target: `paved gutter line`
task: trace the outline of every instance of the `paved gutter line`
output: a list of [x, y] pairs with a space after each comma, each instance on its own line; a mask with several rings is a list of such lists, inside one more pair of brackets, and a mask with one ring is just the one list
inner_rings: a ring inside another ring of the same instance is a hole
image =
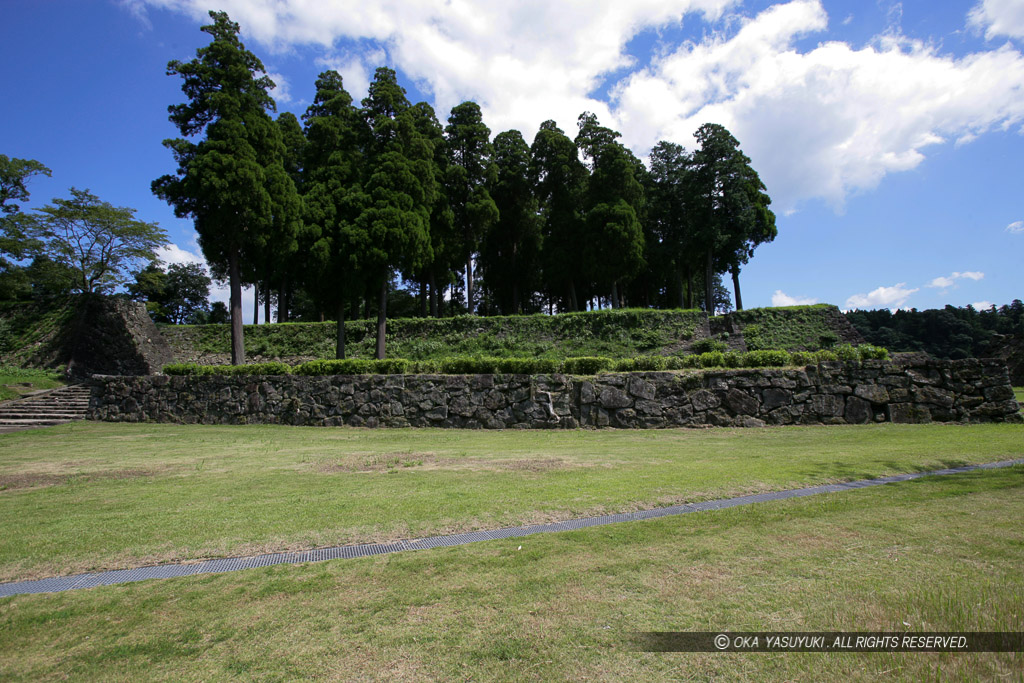
[[1024, 457], [1012, 460], [924, 472], [900, 474], [880, 478], [817, 486], [678, 505], [634, 512], [575, 519], [554, 523], [513, 527], [404, 541], [331, 547], [299, 552], [275, 553], [252, 556], [215, 559], [198, 562], [150, 566], [0, 584], [0, 598], [23, 594], [57, 592], [154, 579], [227, 572], [266, 566], [362, 557], [446, 546], [457, 546], [475, 542], [528, 536], [534, 534], [564, 531], [749, 505], [755, 503], [803, 497], [826, 493], [833, 493], [911, 480], [927, 476], [937, 476], [1008, 467], [1024, 464]]

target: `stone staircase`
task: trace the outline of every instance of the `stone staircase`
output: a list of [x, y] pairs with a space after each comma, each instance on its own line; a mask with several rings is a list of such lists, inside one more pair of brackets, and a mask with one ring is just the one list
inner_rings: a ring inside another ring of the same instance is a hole
[[25, 397], [0, 404], [0, 433], [30, 428], [56, 425], [72, 421], [85, 419], [89, 403], [90, 387], [82, 385], [73, 385], [37, 393]]

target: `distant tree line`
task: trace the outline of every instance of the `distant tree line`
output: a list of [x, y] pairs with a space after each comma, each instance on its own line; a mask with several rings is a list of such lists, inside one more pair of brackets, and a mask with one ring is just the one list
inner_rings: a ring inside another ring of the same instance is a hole
[[846, 313], [847, 318], [869, 343], [897, 352], [923, 351], [940, 358], [957, 359], [985, 356], [994, 335], [1024, 335], [1024, 303], [1017, 298], [1010, 304], [978, 311], [971, 306], [963, 307], [946, 306], [942, 309], [916, 310], [899, 310], [894, 313], [886, 309], [869, 311], [856, 310]]
[[378, 321], [377, 357], [383, 358], [387, 314], [401, 282], [412, 291], [399, 301], [406, 311], [424, 316], [570, 311], [619, 306], [718, 308], [729, 303], [720, 279], [726, 272], [732, 277], [737, 309], [742, 307], [738, 275], [757, 247], [777, 235], [769, 196], [736, 139], [722, 126], [706, 123], [695, 134], [700, 149], [690, 152], [671, 142], [660, 142], [651, 153], [650, 170], [618, 141], [619, 133], [601, 125], [591, 112], [580, 115], [575, 139], [547, 120], [529, 145], [516, 129], [492, 135], [474, 101], [454, 106], [444, 127], [427, 103], [410, 104], [392, 69], [377, 68], [366, 98], [357, 106], [336, 71], [320, 73], [312, 103], [300, 119], [288, 112], [273, 119], [272, 85], [260, 60], [239, 41], [239, 27], [222, 12], [210, 12], [213, 23], [201, 29], [212, 37], [191, 62], [171, 61], [167, 74], [181, 77], [186, 101], [168, 109], [182, 137], [164, 142], [176, 158], [177, 171], [153, 181], [153, 191], [194, 222], [202, 250], [216, 277], [230, 282], [233, 361], [242, 363], [241, 288], [253, 284], [267, 320], [275, 302], [279, 320], [338, 319], [337, 357], [345, 357], [344, 319], [376, 312]]

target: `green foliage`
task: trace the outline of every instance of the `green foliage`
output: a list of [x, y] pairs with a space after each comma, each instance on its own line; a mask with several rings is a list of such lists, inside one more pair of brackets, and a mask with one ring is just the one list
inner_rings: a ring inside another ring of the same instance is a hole
[[837, 307], [825, 304], [748, 309], [730, 314], [731, 320], [741, 328], [747, 348], [751, 350], [784, 350], [791, 351], [812, 350], [831, 347], [839, 340], [829, 319], [842, 316]]
[[622, 359], [614, 362], [613, 370], [618, 372], [664, 371], [668, 369], [669, 365], [669, 358], [662, 356], [639, 356], [634, 358]]
[[563, 363], [563, 372], [567, 374], [582, 375], [595, 375], [604, 371], [611, 370], [616, 362], [613, 359], [605, 357], [594, 357], [581, 357], [567, 358]]
[[277, 362], [267, 362], [242, 365], [200, 365], [192, 363], [181, 363], [164, 365], [163, 372], [167, 375], [191, 375], [196, 376], [227, 375], [231, 376], [244, 375], [284, 375], [291, 374], [291, 367], [285, 363]]
[[768, 350], [757, 350], [748, 352], [743, 355], [742, 361], [743, 367], [780, 367], [793, 364], [793, 358], [788, 352], [777, 350], [772, 351]]
[[37, 210], [40, 215], [28, 224], [27, 233], [37, 244], [33, 251], [74, 272], [73, 288], [82, 293], [109, 292], [116, 286], [128, 282], [128, 272], [140, 264], [155, 259], [156, 250], [168, 243], [168, 235], [155, 223], [148, 223], [135, 219], [135, 210], [127, 207], [115, 207], [89, 192], [71, 188], [71, 199], [54, 199], [52, 204]]
[[870, 311], [851, 311], [845, 316], [869, 343], [885, 347], [894, 352], [907, 352], [924, 351], [936, 357], [954, 359], [970, 357], [982, 357], [991, 352], [988, 345], [998, 335], [1024, 335], [1024, 303], [1017, 299], [1009, 304], [978, 311], [971, 306], [961, 307], [946, 306], [942, 309], [914, 310], [899, 310], [894, 313], [886, 309]]
[[[619, 358], [650, 354], [693, 337], [702, 313], [696, 311], [633, 309], [619, 309], [550, 315], [510, 316], [394, 319], [389, 321], [387, 343], [394, 356], [414, 360], [440, 359], [448, 356], [535, 357], [559, 360], [579, 356], [603, 356]], [[335, 354], [336, 322], [292, 323], [251, 326], [245, 327], [246, 353], [269, 358], [332, 358]], [[217, 325], [163, 327], [163, 333], [181, 346], [190, 347], [198, 353], [228, 353], [230, 349], [229, 327]], [[368, 320], [352, 320], [345, 323], [348, 355], [354, 358], [368, 358], [374, 355], [375, 324]]]

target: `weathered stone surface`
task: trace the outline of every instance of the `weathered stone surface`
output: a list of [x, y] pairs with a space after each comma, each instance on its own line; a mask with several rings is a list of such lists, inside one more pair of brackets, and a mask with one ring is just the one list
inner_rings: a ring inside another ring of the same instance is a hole
[[758, 414], [759, 404], [756, 398], [739, 389], [733, 388], [726, 393], [725, 403], [732, 411], [738, 415], [747, 415], [752, 416]]
[[690, 395], [690, 400], [693, 406], [694, 410], [700, 411], [704, 411], [718, 407], [720, 404], [720, 400], [713, 392], [701, 389]]
[[386, 427], [537, 428], [613, 427], [652, 428], [687, 426], [759, 426], [763, 425], [949, 421], [970, 422], [1019, 422], [1020, 418], [1004, 366], [993, 360], [903, 362], [835, 363], [809, 367], [805, 370], [731, 370], [684, 375], [661, 373], [604, 374], [586, 380], [559, 375], [428, 376], [424, 375], [307, 377], [181, 376], [95, 376], [90, 419], [133, 422], [150, 421], [214, 424], [263, 424], [378, 426]]
[[844, 415], [846, 422], [852, 424], [861, 424], [869, 422], [873, 419], [871, 405], [868, 401], [852, 396], [846, 399], [846, 405]]
[[624, 408], [632, 405], [633, 401], [626, 393], [615, 387], [611, 386], [607, 386], [601, 390], [599, 399], [601, 406], [607, 409]]
[[873, 403], [887, 403], [889, 400], [889, 394], [885, 387], [874, 384], [859, 384], [854, 390], [854, 395], [857, 397]]

